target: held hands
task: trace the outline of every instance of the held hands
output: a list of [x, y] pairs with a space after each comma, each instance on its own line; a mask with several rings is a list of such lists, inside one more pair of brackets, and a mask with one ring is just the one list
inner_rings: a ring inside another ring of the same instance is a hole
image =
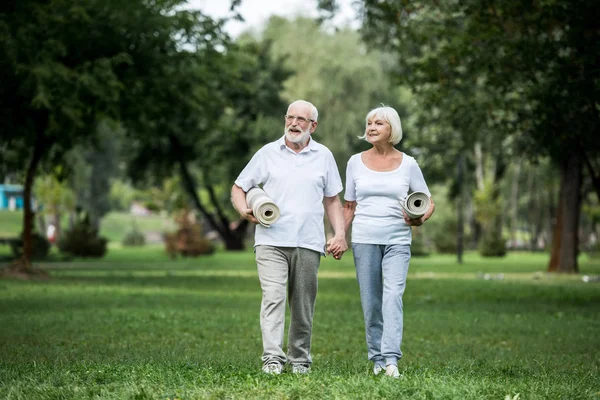
[[248, 221], [253, 223], [258, 224], [259, 222], [255, 216], [253, 215], [253, 211], [251, 208], [248, 208], [240, 210], [240, 214], [243, 219], [248, 220]]
[[344, 252], [347, 251], [348, 247], [344, 236], [335, 236], [328, 240], [326, 246], [326, 254], [333, 254], [334, 259], [340, 260]]
[[404, 220], [408, 226], [420, 226], [424, 223], [424, 219], [425, 217], [423, 216], [419, 218], [411, 219], [408, 216], [404, 210], [403, 213]]

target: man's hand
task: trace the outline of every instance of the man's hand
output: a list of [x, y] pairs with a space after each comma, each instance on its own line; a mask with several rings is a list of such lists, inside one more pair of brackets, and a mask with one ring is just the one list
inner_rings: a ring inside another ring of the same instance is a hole
[[251, 208], [248, 208], [240, 210], [240, 216], [244, 219], [248, 220], [248, 221], [253, 223], [258, 224], [259, 222], [255, 216], [253, 215], [253, 211]]
[[333, 254], [333, 256], [336, 260], [340, 260], [344, 252], [347, 251], [348, 247], [344, 236], [335, 236], [328, 240], [326, 246], [326, 254]]

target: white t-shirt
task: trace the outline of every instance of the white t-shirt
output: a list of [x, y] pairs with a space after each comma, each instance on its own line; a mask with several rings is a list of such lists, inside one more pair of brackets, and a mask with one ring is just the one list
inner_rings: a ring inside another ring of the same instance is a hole
[[399, 200], [403, 199], [411, 192], [418, 191], [430, 194], [422, 173], [415, 159], [403, 153], [402, 162], [398, 168], [392, 171], [379, 172], [369, 169], [363, 162], [360, 153], [352, 156], [347, 164], [345, 200], [357, 202], [352, 228], [352, 242], [366, 244], [412, 244], [411, 227], [405, 223]]
[[234, 182], [246, 192], [251, 188], [263, 184], [262, 188], [280, 209], [280, 218], [268, 228], [261, 225], [256, 225], [255, 238], [255, 245], [269, 245], [283, 247], [301, 247], [324, 253], [325, 239], [323, 220], [324, 215], [323, 198], [336, 196], [343, 188], [338, 169], [331, 151], [311, 138], [307, 147], [298, 153], [286, 146], [284, 136], [278, 140], [267, 144], [258, 150]]

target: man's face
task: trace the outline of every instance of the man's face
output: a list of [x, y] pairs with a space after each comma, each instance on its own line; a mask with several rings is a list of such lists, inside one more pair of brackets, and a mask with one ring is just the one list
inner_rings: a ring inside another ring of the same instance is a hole
[[293, 143], [306, 143], [314, 129], [317, 123], [310, 119], [310, 107], [302, 105], [293, 105], [288, 110], [285, 121], [285, 136], [287, 140]]

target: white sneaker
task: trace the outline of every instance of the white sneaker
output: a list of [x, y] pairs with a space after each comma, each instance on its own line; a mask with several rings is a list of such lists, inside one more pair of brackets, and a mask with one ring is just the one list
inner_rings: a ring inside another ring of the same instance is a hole
[[295, 374], [308, 374], [310, 371], [310, 366], [309, 366], [305, 364], [294, 364], [292, 367], [292, 372]]
[[375, 364], [373, 368], [373, 373], [374, 375], [378, 375], [386, 368], [383, 365], [379, 364]]
[[400, 378], [401, 375], [400, 374], [397, 365], [396, 365], [391, 364], [386, 366], [386, 370], [385, 375], [394, 378]]
[[283, 367], [279, 362], [270, 362], [264, 365], [263, 364], [262, 370], [264, 373], [269, 374], [278, 375], [282, 373]]

